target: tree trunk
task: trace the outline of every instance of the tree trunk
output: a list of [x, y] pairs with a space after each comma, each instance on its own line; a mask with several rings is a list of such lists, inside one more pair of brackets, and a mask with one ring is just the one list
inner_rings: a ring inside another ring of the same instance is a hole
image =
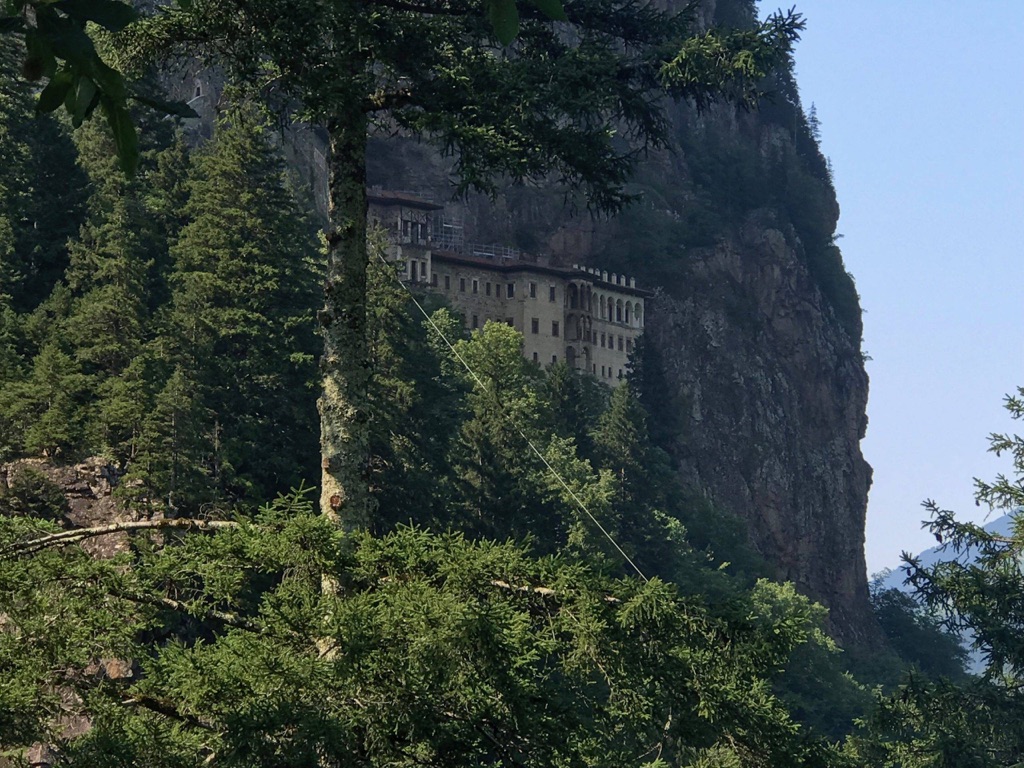
[[365, 116], [357, 109], [350, 113], [336, 115], [329, 123], [329, 218], [327, 266], [324, 289], [325, 304], [318, 317], [324, 341], [324, 354], [321, 361], [322, 391], [318, 404], [321, 426], [322, 477], [320, 508], [322, 513], [348, 530], [369, 527], [372, 507], [368, 481], [369, 457], [369, 420], [368, 388], [370, 372], [367, 335], [366, 302], [367, 273], [365, 160], [367, 128]]

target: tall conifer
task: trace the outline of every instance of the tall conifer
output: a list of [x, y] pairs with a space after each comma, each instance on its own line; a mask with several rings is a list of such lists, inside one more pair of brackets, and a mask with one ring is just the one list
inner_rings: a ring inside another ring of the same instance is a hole
[[316, 458], [316, 418], [313, 389], [315, 337], [311, 307], [315, 306], [316, 279], [309, 265], [317, 249], [285, 184], [283, 162], [272, 147], [261, 122], [252, 112], [240, 108], [220, 121], [213, 142], [195, 157], [187, 214], [189, 219], [173, 247], [172, 306], [169, 314], [170, 340], [182, 376], [196, 384], [195, 405], [204, 409], [204, 454], [199, 460], [221, 492], [231, 499], [258, 501], [309, 477]]
[[76, 150], [64, 127], [49, 115], [36, 116], [33, 93], [18, 76], [21, 61], [15, 42], [5, 36], [0, 41], [0, 292], [10, 295], [12, 308], [19, 313], [30, 311], [46, 298], [53, 286], [61, 278], [68, 261], [67, 240], [74, 235], [82, 221], [86, 179], [80, 168], [75, 164]]

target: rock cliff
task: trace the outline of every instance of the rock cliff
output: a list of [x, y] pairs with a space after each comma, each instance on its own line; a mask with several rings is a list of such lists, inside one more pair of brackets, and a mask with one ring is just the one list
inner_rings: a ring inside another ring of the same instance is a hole
[[844, 332], [799, 257], [765, 211], [752, 216], [739, 233], [692, 260], [689, 278], [648, 304], [647, 343], [658, 347], [669, 399], [678, 413], [669, 449], [686, 484], [747, 521], [751, 541], [782, 577], [830, 608], [832, 628], [844, 642], [873, 642], [864, 561], [865, 510], [871, 472], [858, 447], [866, 428], [867, 378], [857, 342]]
[[[772, 84], [775, 95], [754, 112], [722, 106], [700, 116], [684, 105], [674, 107], [672, 147], [649, 157], [633, 179], [637, 204], [609, 221], [572, 217], [561, 206], [559, 189], [509, 189], [494, 203], [473, 198], [450, 205], [447, 211], [464, 226], [466, 237], [481, 242], [500, 242], [629, 275], [659, 293], [648, 311], [647, 344], [656, 348], [664, 384], [663, 420], [673, 428], [662, 440], [686, 485], [747, 522], [752, 543], [783, 577], [830, 608], [833, 633], [846, 644], [873, 645], [877, 637], [869, 607], [863, 548], [866, 504], [871, 472], [858, 447], [866, 429], [867, 376], [863, 365], [859, 300], [834, 239], [839, 212], [828, 163], [817, 146], [818, 122], [804, 113], [792, 74], [784, 73]], [[446, 167], [423, 143], [392, 138], [371, 143], [370, 182], [446, 199]], [[720, 3], [708, 13], [739, 15], [746, 3]]]

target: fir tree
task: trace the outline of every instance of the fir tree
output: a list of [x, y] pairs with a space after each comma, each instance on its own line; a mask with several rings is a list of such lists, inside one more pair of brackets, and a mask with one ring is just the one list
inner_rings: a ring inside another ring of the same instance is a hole
[[311, 311], [314, 302], [316, 279], [309, 266], [315, 251], [296, 206], [286, 187], [281, 160], [270, 144], [262, 124], [248, 111], [240, 108], [220, 121], [213, 141], [195, 158], [187, 213], [189, 218], [171, 252], [174, 263], [168, 342], [175, 360], [196, 387], [195, 396], [207, 415], [204, 427], [209, 450], [202, 463], [219, 489], [228, 498], [256, 501], [300, 483], [315, 465], [315, 412], [311, 387], [315, 341]]
[[79, 363], [55, 340], [46, 344], [33, 361], [31, 369], [25, 378], [6, 387], [0, 397], [0, 411], [11, 426], [13, 434], [20, 437], [18, 451], [38, 455], [74, 457], [81, 449], [86, 435], [86, 409], [94, 384], [92, 378], [83, 372]]
[[606, 391], [592, 376], [579, 374], [562, 360], [549, 367], [545, 378], [544, 393], [548, 410], [552, 418], [551, 424], [554, 432], [561, 437], [573, 439], [581, 455], [588, 457], [593, 456], [593, 447], [590, 434], [591, 426], [605, 405]]
[[8, 36], [0, 38], [0, 292], [10, 295], [12, 308], [19, 313], [29, 312], [43, 301], [63, 274], [68, 262], [67, 242], [81, 225], [86, 178], [76, 164], [76, 150], [64, 127], [49, 115], [35, 116], [34, 95], [17, 75], [21, 63], [18, 48]]
[[[369, 353], [372, 370], [369, 395], [372, 406], [371, 435], [371, 489], [378, 506], [373, 529], [383, 531], [399, 523], [446, 526], [450, 524], [450, 468], [446, 461], [465, 413], [464, 392], [459, 379], [443, 374], [442, 365], [450, 355], [450, 349], [437, 347], [436, 330], [418, 316], [409, 292], [399, 283], [396, 263], [384, 264], [380, 258], [387, 248], [383, 232], [371, 232], [371, 259], [368, 271], [368, 311]], [[451, 331], [456, 341], [462, 334], [458, 325]]]
[[471, 388], [466, 401], [471, 414], [462, 424], [452, 457], [463, 517], [459, 526], [476, 534], [494, 538], [521, 537], [543, 530], [545, 547], [555, 547], [565, 540], [564, 521], [557, 511], [555, 494], [550, 490], [542, 465], [529, 446], [529, 440], [541, 448], [546, 448], [548, 415], [540, 395], [541, 374], [537, 367], [524, 359], [521, 352], [522, 337], [515, 329], [503, 323], [489, 321], [469, 339], [455, 344], [459, 355], [475, 373], [475, 377], [462, 370], [458, 371]]
[[181, 367], [177, 367], [170, 375], [162, 389], [153, 400], [152, 408], [143, 420], [135, 453], [123, 481], [121, 495], [132, 499], [134, 503], [176, 515], [179, 510], [196, 510], [202, 505], [216, 500], [216, 490], [204, 461], [212, 450], [205, 427], [210, 417], [199, 405], [196, 382], [190, 380]]

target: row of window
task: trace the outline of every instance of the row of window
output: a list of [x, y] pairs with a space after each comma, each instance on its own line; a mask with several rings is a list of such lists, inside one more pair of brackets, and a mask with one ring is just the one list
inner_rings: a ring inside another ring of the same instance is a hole
[[[628, 301], [624, 306], [621, 300], [614, 304], [609, 298], [606, 311], [604, 301], [601, 302], [601, 319], [622, 323], [627, 325], [640, 324], [640, 303], [635, 304], [636, 312]], [[459, 291], [466, 294], [468, 286], [470, 294], [479, 295], [481, 286], [479, 279], [470, 279], [459, 277]], [[483, 281], [483, 291], [485, 296], [501, 297], [501, 284], [494, 284], [490, 281]], [[505, 297], [511, 299], [515, 297], [516, 283], [505, 283]], [[528, 284], [529, 298], [537, 298], [538, 284], [531, 281]], [[427, 271], [426, 262], [420, 262], [419, 279], [423, 281], [427, 280]], [[553, 303], [557, 301], [557, 287], [552, 285], [549, 288], [549, 301]], [[444, 275], [444, 287], [447, 292], [451, 290], [451, 275]], [[417, 280], [416, 261], [411, 261], [411, 279]], [[431, 285], [438, 287], [438, 276], [434, 273], [431, 277]]]
[[[606, 366], [602, 365], [600, 372], [601, 377], [610, 379], [615, 377], [613, 366]], [[532, 358], [534, 363], [539, 363], [539, 354], [533, 351]], [[624, 376], [623, 368], [619, 368], [617, 374], [617, 379], [622, 379]], [[596, 377], [598, 373], [597, 364], [592, 364], [592, 372]], [[553, 364], [557, 363], [558, 355], [552, 355], [551, 362]]]
[[[602, 365], [600, 372], [601, 377], [610, 379], [615, 377], [613, 366], [606, 366]], [[533, 362], [539, 363], [539, 354], [535, 351], [532, 355]], [[623, 368], [619, 368], [617, 374], [617, 379], [622, 379], [624, 376]], [[596, 376], [598, 375], [597, 365], [593, 363], [591, 372]], [[558, 358], [557, 355], [552, 355], [551, 362], [553, 364], [557, 363]]]
[[[459, 277], [459, 292], [466, 293], [468, 284], [471, 294], [480, 294], [480, 281], [476, 279], [470, 279]], [[493, 284], [489, 281], [483, 281], [484, 295], [500, 297], [501, 293], [501, 284]], [[510, 299], [515, 297], [515, 282], [505, 283], [505, 297]], [[530, 298], [537, 298], [537, 286], [536, 282], [529, 282], [528, 287]], [[549, 302], [557, 302], [557, 286], [549, 286]], [[450, 292], [452, 280], [450, 275], [444, 275], [444, 289]], [[438, 279], [436, 273], [432, 278], [431, 282], [434, 287], [438, 286]], [[424, 263], [422, 279], [426, 279], [425, 265]], [[415, 266], [412, 273], [415, 277]]]
[[[601, 366], [601, 376], [604, 378], [613, 378], [613, 368], [610, 366]], [[624, 375], [622, 368], [618, 368], [617, 379], [622, 379]], [[595, 363], [593, 367], [594, 368], [593, 373], [597, 375], [597, 367]]]
[[[426, 261], [419, 261], [411, 259], [406, 262], [406, 277], [412, 281], [420, 281], [424, 282], [427, 280], [428, 264]], [[436, 275], [433, 275], [433, 285], [437, 286]]]
[[[611, 334], [599, 333], [594, 330], [592, 338], [592, 343], [597, 344], [599, 343], [602, 348], [615, 349], [616, 343], [616, 337]], [[618, 351], [623, 352], [632, 353], [633, 349], [633, 343], [632, 339], [626, 339], [621, 335], [617, 337]], [[551, 337], [559, 337], [560, 333], [560, 325], [559, 321], [552, 321]], [[539, 318], [531, 318], [531, 333], [535, 335], [539, 333]]]

